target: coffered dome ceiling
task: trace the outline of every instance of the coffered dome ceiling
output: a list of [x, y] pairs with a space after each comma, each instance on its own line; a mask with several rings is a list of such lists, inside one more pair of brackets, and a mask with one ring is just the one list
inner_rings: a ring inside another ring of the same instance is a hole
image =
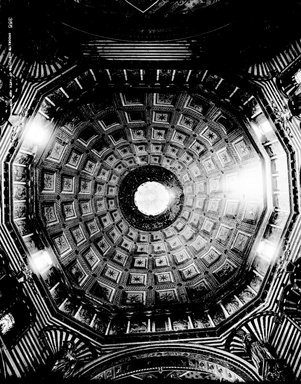
[[[132, 88], [122, 85], [119, 71], [103, 70], [98, 72], [91, 70], [69, 76], [43, 95], [26, 127], [21, 144], [13, 161], [13, 219], [19, 233], [48, 290], [50, 296], [59, 310], [103, 333], [115, 334], [126, 330], [118, 316], [139, 316], [132, 332], [172, 330], [164, 319], [166, 312], [173, 313], [174, 329], [213, 328], [238, 312], [258, 294], [269, 272], [269, 257], [258, 253], [258, 246], [270, 241], [279, 241], [289, 210], [285, 189], [285, 169], [276, 162], [273, 168], [278, 167], [273, 185], [267, 178], [268, 156], [282, 149], [278, 144], [264, 148], [256, 136], [249, 116], [261, 116], [260, 108], [253, 96], [207, 71], [186, 72], [192, 86], [166, 87], [168, 72], [157, 71], [156, 83], [148, 87], [138, 86], [130, 72], [124, 72], [126, 83], [132, 79]], [[152, 203], [141, 207], [141, 187], [145, 192], [148, 183], [159, 185], [163, 208], [159, 206], [153, 190], [145, 197]], [[267, 224], [274, 206], [281, 205], [283, 213], [273, 217], [273, 225]], [[141, 318], [156, 313], [158, 317], [153, 327]], [[219, 101], [215, 91], [222, 81], [224, 98]], [[34, 144], [44, 130], [47, 136], [43, 145]], [[136, 71], [145, 82], [152, 73]], [[270, 194], [273, 187], [277, 191], [272, 200]], [[77, 298], [67, 292], [71, 286]], [[114, 319], [108, 332], [108, 318]], [[158, 81], [163, 81], [165, 85], [158, 87]]]
[[[38, 195], [39, 209], [49, 239], [65, 268], [77, 284], [93, 295], [98, 296], [101, 288], [105, 300], [118, 306], [140, 304], [146, 307], [168, 303], [184, 303], [202, 299], [207, 295], [215, 295], [240, 272], [246, 261], [256, 233], [264, 205], [260, 157], [243, 127], [234, 117], [229, 120], [227, 128], [222, 124], [220, 108], [201, 97], [184, 92], [174, 93], [107, 93], [104, 103], [100, 97], [97, 102], [78, 107], [76, 112], [81, 118], [80, 124], [72, 125], [67, 117], [62, 127], [58, 126], [38, 165]], [[139, 211], [135, 204], [133, 196], [138, 187], [147, 181], [157, 181], [163, 185], [170, 184], [171, 190], [178, 194], [178, 202], [173, 204], [163, 215], [148, 216]], [[257, 189], [240, 188], [247, 177], [252, 177]]]

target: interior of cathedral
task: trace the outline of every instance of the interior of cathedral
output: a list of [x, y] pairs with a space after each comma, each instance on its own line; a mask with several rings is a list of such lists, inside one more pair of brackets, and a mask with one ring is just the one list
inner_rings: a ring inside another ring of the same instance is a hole
[[251, 0], [38, 0], [4, 0], [0, 5], [0, 381], [11, 378], [30, 379], [121, 381], [160, 381], [192, 379], [210, 381], [248, 382], [301, 380], [301, 223], [300, 208], [301, 124], [301, 5], [299, 1], [283, 2]]

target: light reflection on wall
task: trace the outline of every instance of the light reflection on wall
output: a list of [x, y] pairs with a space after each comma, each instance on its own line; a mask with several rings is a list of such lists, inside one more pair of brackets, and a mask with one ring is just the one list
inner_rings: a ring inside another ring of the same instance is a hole
[[46, 251], [41, 251], [32, 255], [30, 262], [31, 269], [32, 269], [34, 273], [38, 274], [42, 274], [46, 272], [53, 264], [52, 260], [48, 252]]
[[257, 250], [257, 254], [261, 257], [270, 262], [273, 258], [275, 256], [277, 245], [267, 240], [262, 240], [259, 244]]
[[256, 201], [257, 203], [261, 203], [264, 195], [264, 187], [262, 167], [259, 162], [251, 167], [247, 167], [236, 174], [228, 174], [226, 177], [226, 181], [225, 192], [229, 195], [235, 196], [249, 200]]
[[30, 120], [25, 124], [24, 139], [24, 144], [29, 146], [33, 146], [44, 147], [48, 142], [50, 138], [51, 132], [51, 125], [41, 114], [37, 114], [34, 118]]

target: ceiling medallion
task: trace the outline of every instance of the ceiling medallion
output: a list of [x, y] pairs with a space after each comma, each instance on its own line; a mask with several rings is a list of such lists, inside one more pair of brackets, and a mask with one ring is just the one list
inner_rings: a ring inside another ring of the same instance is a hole
[[123, 0], [127, 3], [142, 13], [146, 13], [149, 10], [161, 0]]
[[156, 231], [167, 227], [175, 221], [181, 212], [183, 207], [184, 197], [182, 185], [174, 173], [167, 169], [159, 166], [150, 165], [142, 166], [130, 171], [123, 179], [120, 183], [118, 197], [119, 206], [124, 217], [128, 223], [138, 229], [146, 231]]

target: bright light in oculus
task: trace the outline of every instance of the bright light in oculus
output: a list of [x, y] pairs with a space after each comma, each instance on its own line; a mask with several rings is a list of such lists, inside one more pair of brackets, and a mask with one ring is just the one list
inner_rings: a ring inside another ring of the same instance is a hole
[[136, 206], [140, 212], [148, 216], [152, 215], [153, 216], [161, 214], [168, 208], [173, 200], [173, 195], [172, 191], [160, 183], [156, 182], [146, 182], [140, 185], [135, 193], [134, 200]]

